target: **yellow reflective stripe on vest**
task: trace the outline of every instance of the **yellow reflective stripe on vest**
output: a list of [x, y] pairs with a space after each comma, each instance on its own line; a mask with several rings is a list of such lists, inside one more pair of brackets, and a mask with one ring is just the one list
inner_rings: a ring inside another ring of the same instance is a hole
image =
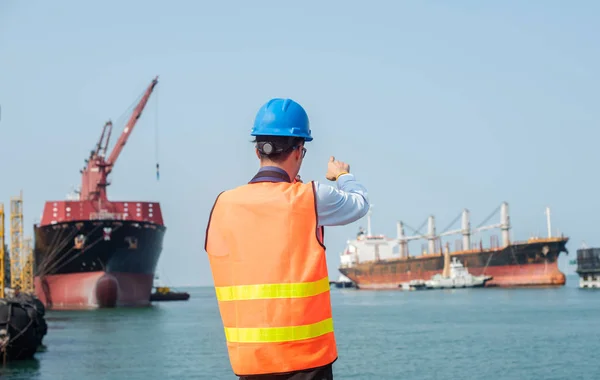
[[227, 342], [244, 343], [264, 343], [281, 342], [303, 340], [317, 337], [334, 331], [333, 328], [333, 320], [331, 318], [312, 324], [299, 326], [283, 327], [255, 328], [225, 328], [225, 334]]
[[328, 276], [322, 279], [314, 282], [298, 283], [269, 284], [246, 285], [215, 287], [216, 295], [218, 301], [228, 301], [251, 300], [261, 299], [284, 298], [300, 298], [314, 296], [329, 291], [330, 287]]

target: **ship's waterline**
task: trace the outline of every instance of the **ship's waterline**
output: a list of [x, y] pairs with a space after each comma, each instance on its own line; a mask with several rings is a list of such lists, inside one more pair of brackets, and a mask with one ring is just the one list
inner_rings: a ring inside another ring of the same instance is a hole
[[[404, 235], [404, 225], [398, 222], [398, 235], [396, 239], [370, 233], [370, 213], [367, 233], [361, 230], [356, 239], [347, 242], [347, 246], [341, 257], [340, 272], [352, 280], [359, 289], [399, 289], [401, 284], [413, 280], [427, 280], [436, 274], [441, 274], [444, 266], [444, 251], [461, 261], [471, 274], [493, 276], [492, 280], [486, 282], [485, 287], [554, 286], [563, 286], [567, 277], [558, 269], [558, 258], [562, 252], [568, 253], [566, 246], [569, 238], [563, 236], [553, 237], [551, 231], [549, 208], [547, 211], [548, 236], [543, 238], [536, 237], [522, 242], [510, 242], [509, 235], [510, 224], [508, 214], [508, 205], [505, 201], [499, 208], [501, 214], [500, 223], [475, 229], [470, 229], [469, 210], [462, 210], [462, 229], [436, 234], [434, 217], [429, 217], [428, 234], [409, 236]], [[502, 231], [501, 243], [492, 235], [490, 248], [484, 248], [481, 241], [474, 245], [471, 241], [471, 234], [475, 231], [486, 230], [499, 227]], [[428, 240], [429, 251], [417, 256], [409, 256], [407, 242], [422, 238]], [[441, 237], [461, 233], [462, 241], [455, 242], [458, 249], [451, 253], [448, 241], [442, 250]]]
[[[36, 246], [34, 253], [37, 274], [35, 280], [36, 295], [51, 309], [73, 309], [124, 306], [148, 306], [155, 271], [162, 249], [165, 227], [135, 222], [111, 221], [89, 222], [68, 223], [35, 228]], [[65, 236], [62, 244], [51, 244], [61, 240], [60, 235]], [[65, 240], [74, 235], [74, 238]]]

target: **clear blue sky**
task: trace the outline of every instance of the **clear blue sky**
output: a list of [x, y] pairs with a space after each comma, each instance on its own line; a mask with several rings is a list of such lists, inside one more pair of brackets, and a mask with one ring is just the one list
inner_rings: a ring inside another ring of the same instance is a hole
[[[105, 120], [119, 118], [156, 74], [160, 84], [116, 165], [109, 190], [110, 200], [160, 200], [168, 229], [160, 267], [174, 285], [212, 285], [203, 242], [208, 213], [218, 192], [246, 182], [258, 167], [248, 133], [257, 109], [270, 97], [292, 97], [308, 110], [315, 140], [308, 145], [302, 178], [323, 180], [329, 155], [345, 160], [368, 189], [374, 207], [373, 232], [394, 234], [398, 218], [415, 227], [434, 213], [440, 231], [466, 206], [476, 226], [503, 201], [509, 201], [514, 238], [524, 239], [533, 233], [545, 234], [544, 206], [552, 207], [553, 227], [570, 236], [571, 259], [582, 241], [600, 246], [600, 203], [597, 174], [600, 109], [599, 105], [599, 2], [519, 1], [488, 2], [312, 1], [177, 1], [103, 1], [94, 5], [80, 1], [26, 2], [6, 0], [0, 2], [0, 142], [1, 181], [0, 198], [8, 208], [9, 199], [23, 188], [26, 234], [31, 235], [33, 222], [40, 217], [45, 200], [63, 199], [71, 186], [80, 184], [79, 169], [98, 138]], [[338, 254], [365, 220], [343, 227], [331, 228], [325, 233], [331, 277], [337, 278]], [[157, 104], [161, 181], [155, 181], [155, 124]], [[561, 269], [566, 270], [568, 257], [561, 259]]]

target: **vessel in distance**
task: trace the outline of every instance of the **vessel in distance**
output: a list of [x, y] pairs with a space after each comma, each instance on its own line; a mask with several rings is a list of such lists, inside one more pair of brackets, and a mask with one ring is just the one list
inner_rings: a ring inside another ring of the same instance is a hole
[[122, 306], [149, 306], [155, 270], [161, 253], [165, 231], [160, 204], [156, 202], [128, 201], [115, 201], [107, 199], [108, 176], [111, 172], [136, 123], [139, 119], [157, 83], [156, 77], [141, 96], [111, 153], [107, 154], [112, 127], [112, 121], [105, 123], [100, 139], [85, 161], [86, 165], [81, 171], [81, 186], [79, 194], [66, 200], [46, 201], [40, 224], [34, 225], [35, 246], [34, 251], [35, 293], [48, 309], [83, 309]]
[[[486, 281], [485, 286], [515, 287], [526, 286], [560, 286], [565, 284], [566, 276], [558, 269], [558, 257], [563, 252], [568, 253], [566, 246], [569, 238], [562, 235], [554, 237], [551, 232], [550, 209], [546, 208], [548, 237], [532, 237], [526, 241], [511, 241], [509, 232], [511, 228], [508, 212], [508, 205], [505, 201], [483, 224], [500, 209], [500, 223], [470, 228], [470, 213], [466, 208], [455, 221], [462, 217], [462, 225], [460, 229], [436, 233], [434, 216], [428, 218], [428, 232], [424, 234], [419, 232], [420, 228], [415, 230], [418, 234], [406, 237], [403, 222], [397, 222], [397, 238], [371, 234], [371, 216], [369, 211], [367, 234], [361, 228], [355, 240], [349, 240], [341, 257], [340, 272], [352, 280], [358, 289], [398, 289], [406, 282], [429, 279], [443, 271], [444, 261], [442, 237], [458, 234], [462, 235], [462, 239], [455, 241], [455, 250], [450, 252], [450, 257], [456, 257], [474, 276], [491, 276], [492, 280]], [[490, 247], [484, 248], [481, 238], [477, 243], [472, 243], [472, 234], [495, 228], [501, 229], [502, 240], [499, 244], [496, 236], [490, 236]], [[410, 255], [408, 248], [408, 241], [428, 239], [428, 247], [416, 255]]]

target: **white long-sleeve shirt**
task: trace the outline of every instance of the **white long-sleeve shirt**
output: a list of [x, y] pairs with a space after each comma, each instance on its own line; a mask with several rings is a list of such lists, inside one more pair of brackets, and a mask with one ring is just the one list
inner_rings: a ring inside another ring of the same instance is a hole
[[[315, 181], [318, 222], [318, 226], [336, 226], [348, 224], [360, 219], [366, 215], [370, 207], [368, 195], [366, 188], [356, 180], [353, 174], [343, 174], [336, 180], [337, 187]], [[279, 173], [286, 178], [290, 178], [283, 169], [273, 166], [260, 167], [259, 172], [264, 171], [274, 171]], [[266, 180], [281, 181], [281, 178], [273, 177], [262, 177], [261, 180]]]
[[369, 200], [366, 188], [356, 180], [353, 174], [344, 174], [337, 179], [337, 188], [332, 186], [315, 181], [316, 189], [317, 204], [318, 224], [321, 226], [336, 226], [349, 224], [365, 216], [369, 209]]

